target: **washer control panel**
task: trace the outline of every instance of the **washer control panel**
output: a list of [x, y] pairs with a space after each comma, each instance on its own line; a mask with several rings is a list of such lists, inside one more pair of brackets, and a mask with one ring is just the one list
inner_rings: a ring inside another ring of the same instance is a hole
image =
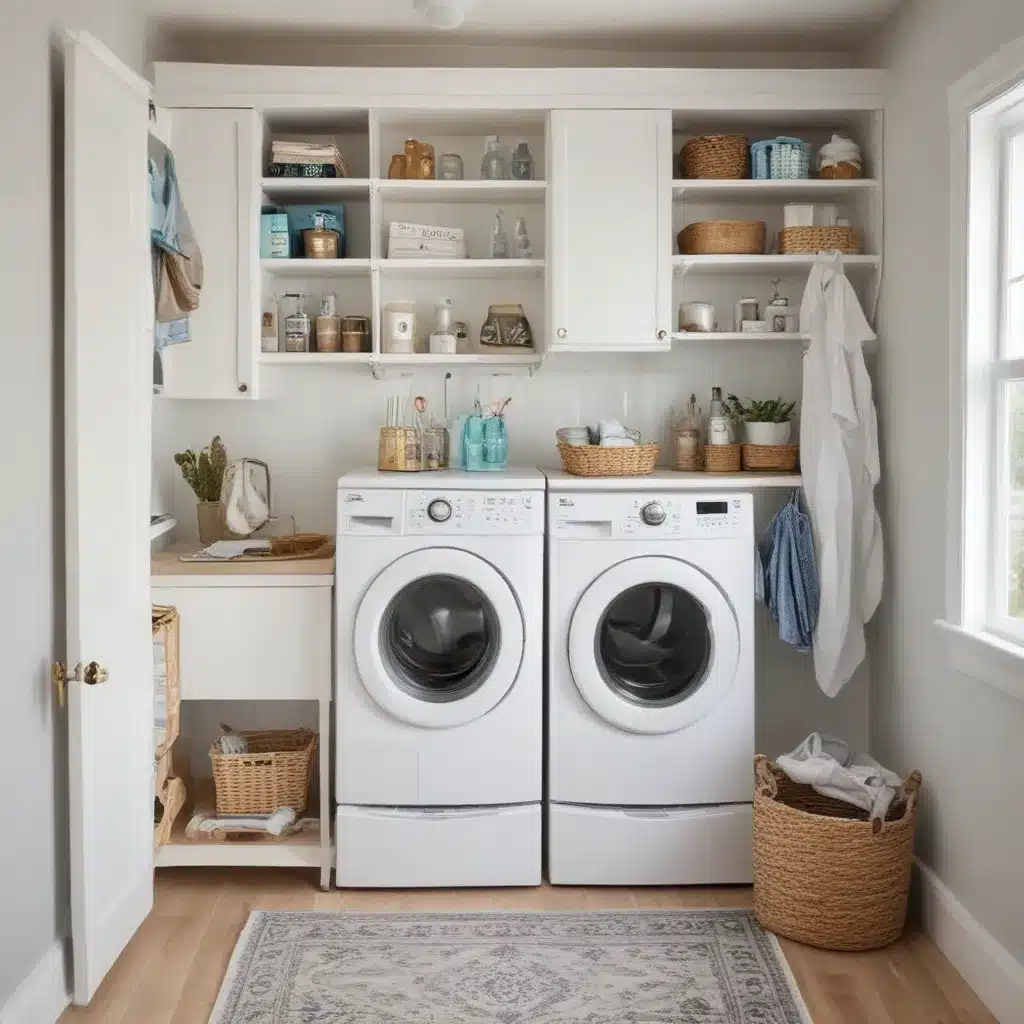
[[753, 500], [750, 494], [615, 493], [597, 494], [578, 493], [552, 493], [548, 495], [549, 529], [553, 536], [568, 539], [658, 539], [735, 538], [753, 535]]
[[406, 494], [405, 519], [407, 531], [414, 534], [515, 535], [542, 533], [544, 526], [544, 492], [514, 492], [456, 491], [446, 492], [409, 490]]

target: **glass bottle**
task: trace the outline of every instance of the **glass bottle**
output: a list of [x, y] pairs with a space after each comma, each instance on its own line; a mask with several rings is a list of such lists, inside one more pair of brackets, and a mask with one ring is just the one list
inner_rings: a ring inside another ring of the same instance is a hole
[[283, 308], [288, 311], [281, 321], [285, 340], [285, 351], [292, 353], [308, 352], [310, 348], [311, 328], [311, 318], [301, 309], [301, 295], [297, 293], [287, 293], [283, 296], [282, 303]]
[[722, 398], [722, 391], [720, 387], [714, 387], [712, 391], [712, 397], [709, 414], [708, 445], [729, 445], [732, 441], [731, 424], [727, 409]]
[[534, 161], [527, 142], [523, 140], [519, 140], [511, 158], [511, 179], [516, 180], [532, 180], [534, 176]]
[[533, 255], [532, 244], [527, 231], [525, 217], [518, 217], [515, 224], [514, 238], [515, 258], [520, 259], [532, 259]]
[[491, 259], [503, 259], [509, 257], [509, 241], [503, 225], [503, 212], [500, 208], [496, 214], [492, 230], [490, 252]]
[[321, 302], [321, 311], [316, 320], [316, 347], [318, 352], [336, 352], [341, 351], [341, 319], [336, 310], [336, 297], [332, 292], [323, 296]]
[[508, 170], [504, 154], [501, 147], [500, 141], [497, 135], [486, 136], [485, 153], [482, 162], [480, 176], [482, 180], [503, 180], [508, 178]]

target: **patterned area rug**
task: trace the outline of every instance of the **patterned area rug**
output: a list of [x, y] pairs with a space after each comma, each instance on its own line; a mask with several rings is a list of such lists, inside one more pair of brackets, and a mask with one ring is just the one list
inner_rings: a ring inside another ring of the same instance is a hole
[[773, 936], [760, 928], [749, 910], [420, 914], [331, 912], [253, 912], [238, 942], [210, 1024], [811, 1024], [806, 1009]]

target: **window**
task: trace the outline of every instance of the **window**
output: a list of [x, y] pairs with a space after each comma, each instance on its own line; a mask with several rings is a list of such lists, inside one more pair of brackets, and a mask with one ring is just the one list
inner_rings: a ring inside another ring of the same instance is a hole
[[1009, 46], [950, 90], [953, 167], [951, 179], [953, 203], [952, 239], [953, 277], [951, 353], [951, 455], [949, 528], [949, 583], [945, 626], [954, 636], [952, 661], [960, 668], [1024, 697], [1024, 306], [1024, 38]]

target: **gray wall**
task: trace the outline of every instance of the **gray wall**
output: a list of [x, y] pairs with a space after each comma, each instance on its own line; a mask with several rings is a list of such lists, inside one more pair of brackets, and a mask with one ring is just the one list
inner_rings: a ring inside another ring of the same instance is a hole
[[873, 726], [880, 758], [902, 772], [915, 767], [922, 771], [925, 784], [918, 853], [977, 919], [1019, 961], [1024, 962], [1024, 896], [1021, 885], [1024, 844], [1019, 759], [1024, 729], [1024, 703], [950, 669], [935, 620], [944, 614], [945, 507], [947, 503], [950, 228], [949, 144], [947, 87], [1010, 40], [1024, 33], [1024, 4], [1017, 0], [914, 0], [879, 34], [864, 54], [865, 62], [892, 68], [892, 95], [885, 122], [886, 234], [883, 298], [880, 310], [880, 410], [888, 548], [888, 593], [882, 607], [880, 659], [876, 664]]
[[0, 510], [0, 820], [5, 824], [0, 858], [0, 1008], [60, 936], [67, 934], [68, 869], [67, 865], [65, 732], [48, 685], [48, 662], [63, 649], [62, 429], [59, 355], [62, 350], [61, 149], [59, 29], [89, 28], [136, 68], [142, 64], [143, 28], [125, 0], [19, 0], [0, 4], [0, 37], [5, 40], [0, 72], [0, 134], [6, 153], [0, 164], [0, 207], [3, 211], [3, 243], [0, 247], [0, 276], [8, 299], [0, 343], [0, 472], [3, 482]]

